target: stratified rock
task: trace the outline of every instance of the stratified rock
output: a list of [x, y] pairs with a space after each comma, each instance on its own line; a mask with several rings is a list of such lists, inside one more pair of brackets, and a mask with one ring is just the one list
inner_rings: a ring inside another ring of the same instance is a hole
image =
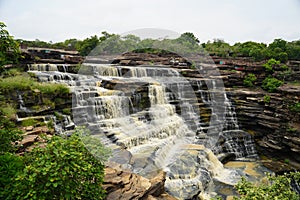
[[118, 169], [114, 169], [106, 166], [105, 171], [105, 175], [103, 187], [107, 191], [107, 195], [106, 200], [129, 200], [146, 199], [150, 200], [154, 199], [159, 200], [176, 200], [172, 196], [166, 194], [164, 188], [165, 176], [165, 172], [161, 171], [157, 176], [152, 179], [148, 179], [133, 173], [122, 171]]
[[38, 141], [38, 135], [27, 135], [21, 140], [19, 144], [23, 147], [21, 148], [26, 148], [32, 145], [36, 142]]

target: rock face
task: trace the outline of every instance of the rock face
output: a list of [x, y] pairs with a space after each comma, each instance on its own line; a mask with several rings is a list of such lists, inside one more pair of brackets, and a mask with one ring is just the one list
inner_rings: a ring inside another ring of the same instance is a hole
[[[300, 80], [299, 73], [300, 66], [298, 61], [290, 61], [286, 64], [290, 69], [284, 72], [279, 66], [275, 68], [274, 72], [271, 76], [280, 79], [284, 79], [287, 83], [278, 88], [276, 92], [272, 93], [267, 92], [259, 88], [244, 88], [243, 83], [244, 77], [249, 73], [255, 74], [257, 78], [255, 85], [259, 86], [266, 77], [270, 75], [265, 71], [262, 65], [264, 63], [251, 62], [244, 60], [233, 59], [215, 58], [214, 61], [219, 68], [221, 74], [225, 76], [224, 83], [228, 91], [228, 95], [233, 100], [239, 123], [242, 129], [252, 134], [254, 138], [259, 154], [265, 156], [285, 161], [299, 169], [300, 155], [300, 148], [299, 144], [300, 138], [300, 110], [296, 108], [300, 100], [300, 85], [296, 82]], [[275, 171], [279, 171], [275, 166], [269, 165], [267, 166]]]
[[[300, 148], [299, 144], [300, 139], [299, 130], [299, 113], [291, 111], [291, 107], [299, 101], [300, 97], [295, 91], [291, 92], [287, 91], [287, 86], [280, 87], [278, 93], [267, 94], [263, 91], [259, 91], [235, 90], [231, 92], [232, 96], [236, 104], [236, 110], [239, 121], [244, 129], [248, 130], [254, 136], [259, 152], [269, 157], [275, 157], [281, 159], [287, 159], [300, 163]], [[270, 102], [265, 102], [264, 100], [265, 96], [270, 96]]]
[[[208, 75], [217, 67], [223, 80], [228, 95], [232, 102], [236, 112], [239, 124], [241, 129], [246, 131], [253, 136], [259, 154], [271, 158], [275, 158], [281, 160], [285, 160], [299, 169], [300, 155], [300, 109], [296, 108], [300, 100], [300, 84], [285, 84], [279, 88], [273, 93], [269, 93], [259, 88], [265, 78], [270, 75], [279, 79], [283, 79], [288, 82], [300, 80], [300, 65], [299, 61], [289, 61], [287, 64], [289, 71], [284, 71], [280, 66], [274, 67], [274, 74], [267, 73], [263, 66], [264, 62], [254, 62], [246, 58], [228, 58], [212, 57], [214, 63], [202, 64], [201, 67]], [[124, 55], [116, 59], [114, 62], [124, 65], [133, 64], [135, 65], [144, 64], [152, 60], [156, 63], [166, 64], [171, 65], [179, 70], [181, 74], [189, 80], [193, 88], [197, 88], [193, 81], [194, 78], [200, 79], [204, 76], [198, 73], [196, 69], [191, 69], [189, 60], [181, 60], [186, 64], [185, 66], [173, 65], [170, 55], [169, 59], [158, 57], [150, 57], [145, 54], [140, 57], [133, 53]], [[196, 95], [201, 103], [199, 105], [201, 112], [200, 114], [203, 121], [209, 122], [211, 115], [211, 111], [204, 106], [200, 96]], [[250, 73], [256, 74], [257, 79], [254, 84], [257, 88], [246, 88], [243, 83], [245, 76]], [[224, 156], [228, 158], [228, 155], [220, 155], [220, 157]], [[265, 99], [270, 98], [270, 101]]]
[[[298, 104], [300, 99], [300, 87], [296, 85], [285, 85], [278, 89], [276, 93], [268, 93], [260, 89], [248, 89], [243, 86], [244, 77], [249, 73], [254, 73], [257, 77], [256, 85], [260, 85], [262, 81], [267, 75], [261, 63], [253, 63], [246, 59], [233, 59], [213, 58], [215, 63], [206, 63], [201, 66], [208, 76], [217, 76], [212, 72], [217, 68], [221, 74], [217, 74], [223, 81], [227, 91], [227, 95], [230, 101], [223, 100], [227, 103], [233, 101], [233, 105], [228, 106], [229, 112], [233, 113], [229, 108], [233, 107], [237, 115], [224, 117], [237, 118], [241, 132], [229, 132], [235, 142], [239, 144], [245, 142], [245, 134], [242, 130], [246, 131], [252, 135], [255, 141], [259, 154], [272, 158], [285, 159], [296, 166], [300, 161], [300, 120]], [[210, 121], [212, 117], [212, 110], [206, 104], [210, 103], [210, 98], [208, 93], [203, 92], [206, 85], [202, 74], [197, 73], [197, 69], [193, 69], [187, 60], [171, 55], [160, 56], [160, 55], [151, 56], [148, 54], [139, 55], [135, 54], [123, 55], [112, 62], [127, 66], [117, 72], [124, 76], [129, 73], [130, 66], [135, 65], [170, 65], [178, 70], [178, 72], [187, 79], [195, 91], [197, 105], [201, 111], [200, 115], [202, 128], [198, 133], [199, 140], [204, 139], [201, 134], [208, 131]], [[107, 200], [122, 199], [175, 199], [164, 192], [165, 174], [162, 172], [152, 179], [148, 179], [133, 173], [111, 168], [106, 168], [106, 172], [104, 187], [108, 191]], [[30, 91], [25, 93], [15, 94], [11, 94], [11, 99], [19, 101], [20, 107], [18, 112], [18, 116], [24, 118], [28, 116], [44, 115], [51, 113], [55, 110], [61, 110], [67, 106], [71, 107], [70, 96], [59, 97], [55, 99], [57, 102], [55, 106], [51, 105], [44, 107], [44, 102], [46, 98], [40, 95], [39, 91]], [[202, 155], [209, 158], [210, 153], [204, 152], [200, 148], [191, 147], [189, 154], [171, 166], [172, 171], [178, 170], [178, 174], [182, 174], [187, 176], [193, 175], [201, 184], [195, 193], [194, 185], [190, 185], [191, 190], [186, 192], [193, 198], [199, 195], [200, 190], [207, 187], [210, 180], [208, 171], [201, 168], [199, 160]], [[218, 143], [221, 148], [215, 151], [219, 153], [218, 158], [224, 162], [235, 159], [238, 152], [233, 152], [227, 151], [224, 140], [229, 137], [223, 134]], [[133, 104], [135, 112], [148, 108], [151, 100], [144, 97], [146, 93], [145, 88], [138, 85], [138, 92], [144, 101], [137, 105]], [[107, 89], [113, 89], [118, 85], [119, 89], [124, 88], [124, 92], [129, 87], [128, 83], [124, 84], [113, 79], [107, 79], [98, 84]], [[28, 127], [26, 131], [28, 136], [25, 137], [24, 144], [29, 145], [39, 139], [37, 130], [32, 127]], [[300, 66], [294, 63], [288, 65], [293, 71], [290, 80], [297, 80], [299, 73]], [[67, 69], [64, 64], [57, 68], [59, 72], [73, 72], [71, 67]], [[198, 171], [192, 171], [189, 169], [192, 161], [199, 164]], [[149, 163], [137, 158], [134, 163], [134, 166], [141, 166]], [[241, 144], [245, 149], [240, 152], [247, 152], [250, 145]], [[215, 110], [215, 113], [224, 112], [224, 106]], [[172, 173], [173, 176], [176, 181], [177, 173]], [[266, 96], [270, 96], [270, 101], [266, 101]], [[177, 191], [173, 189], [172, 192], [175, 196]], [[128, 161], [127, 157], [122, 155], [124, 160]], [[60, 79], [68, 79], [68, 77], [64, 76]], [[51, 66], [44, 65], [49, 70]], [[213, 157], [208, 160], [216, 161]], [[61, 76], [53, 76], [53, 79], [57, 78]], [[213, 167], [218, 169], [219, 164]], [[180, 186], [176, 189], [180, 192]], [[175, 100], [172, 104], [177, 105]], [[93, 91], [98, 95], [98, 91]], [[235, 150], [239, 151], [235, 145]], [[268, 166], [273, 169], [271, 164]], [[36, 65], [37, 68], [42, 66]], [[28, 109], [32, 111], [28, 113]], [[148, 86], [142, 83], [141, 85]]]
[[165, 193], [164, 187], [165, 177], [165, 172], [161, 171], [157, 176], [151, 179], [148, 179], [133, 173], [123, 171], [119, 169], [115, 169], [108, 167], [105, 168], [104, 188], [107, 192], [107, 200], [138, 200], [176, 200], [175, 198]]

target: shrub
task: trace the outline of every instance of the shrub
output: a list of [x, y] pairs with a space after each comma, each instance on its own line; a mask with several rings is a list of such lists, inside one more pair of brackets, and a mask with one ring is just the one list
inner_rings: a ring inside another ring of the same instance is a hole
[[290, 106], [289, 105], [289, 109], [293, 112], [300, 112], [300, 103], [299, 102], [294, 104]]
[[264, 98], [264, 102], [268, 104], [269, 102], [270, 104], [270, 101], [271, 97], [269, 95], [265, 95]]
[[8, 199], [104, 199], [105, 192], [102, 186], [104, 175], [104, 162], [107, 158], [109, 154], [107, 149], [95, 138], [84, 133], [84, 129], [80, 129], [66, 139], [59, 136], [53, 136], [48, 142], [45, 148], [36, 148], [26, 156], [26, 165], [22, 173], [18, 174], [14, 181], [12, 189], [9, 193]]
[[0, 199], [5, 199], [7, 195], [7, 193], [10, 189], [12, 186], [13, 179], [20, 173], [21, 173], [24, 168], [24, 164], [22, 158], [22, 157], [10, 153], [6, 153], [1, 155], [0, 156], [0, 175], [1, 173], [0, 180]]
[[283, 70], [288, 70], [290, 68], [286, 65], [282, 65], [279, 67]]
[[270, 72], [273, 71], [273, 67], [276, 65], [279, 65], [280, 63], [281, 62], [276, 60], [272, 58], [268, 60], [267, 63], [263, 64], [263, 65], [267, 72], [268, 71]]
[[295, 192], [291, 187], [291, 182], [298, 182], [299, 184], [300, 178], [300, 173], [298, 172], [291, 172], [293, 173], [275, 176], [268, 175], [268, 179], [267, 183], [261, 183], [260, 185], [256, 185], [247, 181], [244, 177], [242, 179], [235, 187], [241, 196], [240, 197], [240, 198], [235, 197], [235, 199], [246, 200], [258, 199], [271, 200], [277, 199], [284, 200], [299, 200], [300, 196], [300, 195]]
[[1, 109], [1, 110], [5, 116], [6, 116], [11, 119], [15, 119], [16, 110], [12, 104], [5, 104]]
[[17, 128], [15, 124], [6, 117], [0, 109], [0, 154], [2, 154], [8, 152], [13, 152], [16, 150], [17, 146], [15, 143], [15, 141], [17, 141], [21, 139], [22, 138], [21, 133], [22, 135], [22, 131]]
[[268, 91], [269, 92], [274, 92], [277, 88], [283, 84], [283, 82], [275, 78], [271, 77], [268, 77], [264, 79], [262, 83], [262, 87], [263, 89]]
[[253, 73], [249, 73], [251, 74], [248, 74], [245, 78], [243, 82], [245, 86], [249, 87], [253, 87], [254, 86], [254, 82], [258, 79], [256, 77]]

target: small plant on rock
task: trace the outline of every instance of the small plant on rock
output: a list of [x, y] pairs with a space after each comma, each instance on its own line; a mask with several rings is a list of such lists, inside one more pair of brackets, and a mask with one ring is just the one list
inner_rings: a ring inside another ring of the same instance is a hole
[[276, 91], [277, 88], [283, 84], [283, 81], [281, 81], [275, 78], [271, 77], [268, 77], [264, 79], [262, 83], [262, 88], [267, 91], [269, 92], [273, 92]]
[[254, 82], [257, 80], [257, 76], [256, 78], [255, 74], [251, 73], [249, 73], [245, 78], [243, 82], [245, 86], [249, 87], [253, 87], [254, 86]]
[[272, 72], [273, 71], [273, 67], [276, 65], [279, 65], [280, 63], [280, 61], [278, 61], [273, 58], [270, 59], [266, 62], [268, 63], [263, 64], [263, 67], [267, 70], [265, 71]]
[[269, 104], [271, 99], [272, 98], [268, 95], [265, 95], [264, 98], [264, 103]]

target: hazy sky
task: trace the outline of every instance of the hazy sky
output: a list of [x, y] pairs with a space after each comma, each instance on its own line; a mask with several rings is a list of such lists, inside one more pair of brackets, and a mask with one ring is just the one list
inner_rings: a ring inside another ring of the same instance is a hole
[[300, 0], [122, 0], [18, 0], [0, 0], [0, 21], [5, 22], [11, 35], [17, 38], [32, 40], [37, 39], [56, 42], [71, 38], [83, 39], [95, 34], [99, 35], [103, 31], [119, 34], [136, 29], [145, 28], [160, 28], [167, 29], [181, 33], [189, 31], [192, 32], [203, 42], [217, 38], [223, 39], [228, 42], [233, 43], [238, 41], [242, 42], [251, 40], [269, 43], [275, 38], [282, 38], [289, 41], [300, 39]]

